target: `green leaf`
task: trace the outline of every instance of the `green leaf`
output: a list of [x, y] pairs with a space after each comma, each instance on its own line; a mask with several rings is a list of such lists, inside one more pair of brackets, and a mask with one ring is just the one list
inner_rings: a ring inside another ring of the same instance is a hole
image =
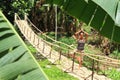
[[120, 28], [120, 1], [118, 0], [46, 0], [47, 3], [52, 4], [56, 4], [62, 9], [70, 15], [78, 19], [83, 21], [87, 24], [94, 28], [102, 34], [102, 35], [107, 37], [113, 41], [119, 42], [120, 44], [120, 34], [119, 36]]
[[48, 79], [37, 62], [26, 46], [25, 44], [19, 36], [17, 32], [16, 32], [14, 28], [11, 24], [6, 18], [2, 12], [0, 10], [0, 80], [48, 80]]
[[116, 16], [116, 22], [115, 20], [116, 24], [116, 25], [120, 26], [120, 3], [119, 1], [118, 6]]
[[[27, 59], [29, 60], [23, 60], [12, 63], [4, 66], [0, 68], [0, 80], [7, 80], [12, 79], [12, 80], [19, 75], [22, 75], [23, 73], [23, 75], [28, 72], [28, 74], [30, 70], [31, 71], [38, 68], [35, 64], [33, 60], [31, 59]], [[31, 64], [32, 62], [32, 66]]]

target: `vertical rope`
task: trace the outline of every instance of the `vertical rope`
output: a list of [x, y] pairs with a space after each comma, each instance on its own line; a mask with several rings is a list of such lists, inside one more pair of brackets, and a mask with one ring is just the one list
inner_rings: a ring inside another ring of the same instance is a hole
[[43, 48], [42, 53], [44, 53], [45, 46], [45, 42], [43, 40]]
[[60, 48], [59, 52], [60, 56], [59, 54], [59, 62], [61, 59], [62, 52]]
[[41, 49], [40, 45], [41, 43], [41, 39], [39, 37], [39, 41], [38, 39], [39, 43], [38, 48]]
[[49, 54], [50, 59], [51, 57], [52, 49], [53, 45], [51, 45], [50, 53]]
[[22, 25], [23, 27], [23, 31], [25, 34], [26, 27]]
[[[30, 30], [30, 36], [32, 32]], [[30, 37], [30, 42], [31, 40], [31, 35]]]
[[27, 13], [25, 13], [24, 18], [25, 21], [27, 21]]
[[27, 27], [27, 31], [26, 35], [27, 33], [27, 37], [30, 37], [28, 36], [29, 34], [28, 33], [29, 31]]
[[35, 34], [33, 34], [33, 44], [35, 44]]
[[37, 42], [37, 48], [39, 48], [39, 43], [40, 45], [39, 40], [39, 38], [37, 38], [38, 40], [37, 39], [38, 44]]

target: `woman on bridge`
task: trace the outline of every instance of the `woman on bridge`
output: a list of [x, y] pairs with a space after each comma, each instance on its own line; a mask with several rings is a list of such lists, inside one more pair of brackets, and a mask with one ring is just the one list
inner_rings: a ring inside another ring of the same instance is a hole
[[73, 35], [73, 36], [77, 41], [77, 52], [81, 53], [79, 54], [81, 55], [77, 58], [79, 63], [79, 68], [82, 66], [83, 58], [84, 49], [85, 43], [86, 42], [88, 37], [88, 33], [87, 33], [82, 30], [80, 30]]

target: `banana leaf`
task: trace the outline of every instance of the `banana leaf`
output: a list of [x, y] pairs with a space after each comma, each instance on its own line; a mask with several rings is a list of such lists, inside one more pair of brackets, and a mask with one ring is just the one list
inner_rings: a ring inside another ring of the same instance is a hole
[[13, 26], [7, 19], [2, 12], [1, 10], [0, 13], [0, 80], [48, 80], [47, 76], [46, 76], [37, 62], [28, 49], [25, 44], [16, 31]]
[[51, 4], [55, 4], [59, 6], [59, 7], [70, 15], [80, 20], [81, 20], [95, 29], [100, 32], [100, 34], [107, 37], [113, 41], [119, 42], [120, 44], [120, 33], [119, 35], [120, 29], [120, 1], [118, 0], [46, 0], [46, 3]]

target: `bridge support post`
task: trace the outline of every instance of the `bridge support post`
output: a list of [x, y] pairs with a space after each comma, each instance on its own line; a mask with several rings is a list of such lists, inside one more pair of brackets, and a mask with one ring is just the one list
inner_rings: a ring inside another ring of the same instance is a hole
[[17, 13], [15, 13], [14, 16], [14, 21], [18, 20], [17, 19]]
[[25, 13], [24, 18], [25, 22], [27, 19], [27, 13]]
[[42, 53], [44, 53], [45, 45], [44, 40], [43, 42], [43, 48]]
[[93, 58], [92, 69], [92, 75], [91, 80], [93, 80], [94, 76], [94, 64], [95, 62]]
[[90, 76], [91, 78], [91, 80], [94, 80], [94, 70], [95, 60], [93, 58], [92, 65], [92, 72], [89, 76], [84, 79], [85, 80], [87, 80]]
[[52, 45], [51, 46], [50, 53], [49, 54], [50, 59], [51, 57], [52, 49]]
[[73, 57], [72, 62], [73, 60], [72, 65], [72, 73], [74, 69], [74, 67], [75, 55], [76, 54], [75, 51]]
[[39, 37], [38, 39], [37, 48], [39, 48]]
[[17, 26], [16, 22], [17, 18], [17, 14], [15, 12], [14, 17], [14, 27]]
[[60, 62], [61, 58], [62, 52], [60, 48], [59, 53], [60, 53], [59, 60]]

